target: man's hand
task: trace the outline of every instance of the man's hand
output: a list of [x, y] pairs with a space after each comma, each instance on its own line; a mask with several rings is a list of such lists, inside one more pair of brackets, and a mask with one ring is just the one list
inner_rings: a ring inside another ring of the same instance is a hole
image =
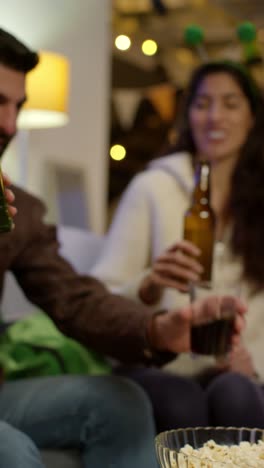
[[241, 332], [244, 326], [244, 315], [246, 311], [246, 305], [239, 299], [232, 296], [221, 296], [215, 295], [195, 301], [187, 307], [154, 316], [152, 321], [148, 330], [148, 336], [150, 343], [154, 349], [178, 353], [191, 351], [191, 326], [206, 323], [219, 318], [220, 312], [223, 308], [232, 307], [235, 316], [234, 323], [234, 329], [232, 339], [232, 346], [239, 343]]
[[7, 187], [11, 186], [11, 181], [9, 177], [6, 174], [2, 173], [5, 190], [4, 194], [8, 205], [8, 211], [12, 218], [16, 215], [17, 211], [16, 207], [12, 205], [14, 204], [15, 198], [14, 194], [10, 188]]

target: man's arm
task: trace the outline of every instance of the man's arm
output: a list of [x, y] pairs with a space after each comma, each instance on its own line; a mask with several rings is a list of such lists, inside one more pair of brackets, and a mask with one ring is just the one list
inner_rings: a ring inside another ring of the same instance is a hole
[[[128, 362], [151, 362], [156, 351], [161, 352], [158, 357], [169, 352], [176, 353], [190, 350], [190, 326], [201, 321], [211, 320], [217, 316], [219, 309], [218, 298], [212, 298], [194, 303], [187, 308], [153, 316], [152, 312], [147, 308], [124, 298], [109, 293], [102, 283], [91, 277], [78, 275], [72, 268], [58, 253], [58, 244], [55, 228], [44, 223], [43, 218], [45, 211], [44, 206], [36, 199], [18, 190], [16, 197], [18, 208], [18, 214], [16, 218], [16, 227], [13, 233], [13, 243], [14, 249], [11, 267], [18, 281], [28, 298], [48, 313], [62, 331], [97, 351]], [[239, 300], [235, 299], [234, 305], [239, 315], [243, 315], [244, 309]], [[239, 333], [239, 322], [234, 337]]]
[[78, 275], [69, 264], [58, 253], [59, 245], [57, 240], [55, 227], [46, 225], [43, 220], [46, 210], [40, 201], [16, 188], [16, 203], [18, 210], [15, 229], [13, 233], [13, 256], [10, 266], [19, 283], [29, 300], [49, 314], [61, 331], [95, 350], [129, 362], [150, 361], [150, 355], [146, 338], [146, 331], [152, 313], [146, 308], [124, 298], [109, 293], [102, 283], [91, 277]]

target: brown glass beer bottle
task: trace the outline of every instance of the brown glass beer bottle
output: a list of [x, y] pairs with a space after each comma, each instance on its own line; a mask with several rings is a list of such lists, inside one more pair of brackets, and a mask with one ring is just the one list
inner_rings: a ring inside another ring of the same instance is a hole
[[185, 214], [184, 219], [184, 239], [188, 240], [198, 247], [201, 251], [201, 254], [198, 260], [205, 269], [201, 275], [200, 287], [211, 287], [211, 281], [213, 253], [215, 230], [215, 216], [210, 203], [210, 165], [207, 161], [202, 161], [197, 164], [195, 172], [195, 188], [194, 188], [192, 204]]
[[5, 233], [11, 231], [13, 226], [13, 222], [11, 217], [8, 211], [8, 209], [5, 197], [5, 191], [4, 186], [1, 169], [0, 170], [0, 233]]

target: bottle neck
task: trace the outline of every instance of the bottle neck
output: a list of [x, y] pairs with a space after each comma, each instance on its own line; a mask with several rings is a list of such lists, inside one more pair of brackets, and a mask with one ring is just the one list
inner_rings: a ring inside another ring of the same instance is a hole
[[199, 162], [196, 167], [195, 172], [195, 186], [193, 194], [193, 204], [210, 205], [210, 166], [208, 162]]

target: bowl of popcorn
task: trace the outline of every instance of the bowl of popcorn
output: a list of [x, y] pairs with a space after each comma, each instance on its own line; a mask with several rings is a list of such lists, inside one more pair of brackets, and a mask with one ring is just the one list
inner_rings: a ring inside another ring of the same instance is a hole
[[156, 452], [160, 467], [165, 468], [252, 468], [264, 468], [264, 430], [259, 429], [239, 428], [230, 427], [226, 428], [222, 427], [198, 427], [173, 430], [164, 432], [158, 435], [155, 440]]

